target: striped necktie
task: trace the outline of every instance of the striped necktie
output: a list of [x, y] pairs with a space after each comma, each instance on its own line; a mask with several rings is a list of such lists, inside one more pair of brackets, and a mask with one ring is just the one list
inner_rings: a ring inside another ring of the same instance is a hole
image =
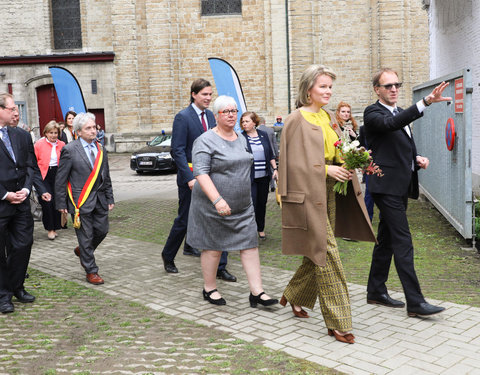
[[95, 155], [93, 149], [95, 147], [93, 143], [88, 146], [90, 151], [89, 153], [90, 155], [90, 159], [92, 166], [93, 167], [95, 163], [95, 158], [96, 160]]

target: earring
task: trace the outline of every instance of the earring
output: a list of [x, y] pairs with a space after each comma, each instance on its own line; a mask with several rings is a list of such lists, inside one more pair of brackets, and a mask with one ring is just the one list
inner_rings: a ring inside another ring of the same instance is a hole
[[310, 93], [307, 93], [307, 99], [310, 103], [310, 101], [311, 100]]

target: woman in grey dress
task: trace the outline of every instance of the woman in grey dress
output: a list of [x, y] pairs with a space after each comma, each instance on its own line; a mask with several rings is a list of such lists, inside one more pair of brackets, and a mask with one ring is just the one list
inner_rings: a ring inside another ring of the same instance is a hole
[[222, 251], [232, 251], [239, 250], [243, 267], [245, 271], [251, 292], [249, 298], [251, 308], [259, 305], [268, 306], [278, 303], [277, 299], [272, 299], [264, 293], [262, 285], [255, 217], [250, 190], [250, 173], [253, 157], [247, 150], [245, 138], [235, 133], [234, 128], [237, 118], [237, 109], [235, 100], [227, 96], [219, 96], [212, 107], [218, 125], [198, 137], [194, 143], [192, 152], [193, 172], [197, 182], [192, 189], [192, 199], [189, 214], [187, 235], [188, 243], [195, 248], [202, 249], [201, 264], [204, 281], [203, 295], [205, 300], [217, 305], [225, 305], [226, 301], [221, 296], [216, 287], [216, 273]]

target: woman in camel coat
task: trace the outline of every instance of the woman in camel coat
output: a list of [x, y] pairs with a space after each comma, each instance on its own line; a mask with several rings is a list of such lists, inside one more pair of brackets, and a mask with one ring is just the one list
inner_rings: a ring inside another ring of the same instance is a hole
[[[356, 174], [340, 166], [341, 160], [334, 145], [340, 133], [333, 113], [322, 108], [328, 104], [335, 75], [331, 70], [321, 65], [312, 65], [304, 72], [301, 78], [297, 100], [297, 109], [286, 118], [280, 145], [279, 180], [278, 185], [282, 203], [282, 254], [304, 255], [303, 262], [289, 283], [280, 302], [283, 306], [289, 301], [296, 316], [306, 318], [309, 314], [300, 307], [313, 308], [318, 296], [328, 334], [343, 342], [354, 343], [354, 335], [348, 331], [352, 330], [350, 303], [347, 286], [335, 238], [337, 236], [366, 241], [376, 241], [366, 210]], [[332, 189], [335, 182], [350, 180], [347, 196], [335, 194]]]

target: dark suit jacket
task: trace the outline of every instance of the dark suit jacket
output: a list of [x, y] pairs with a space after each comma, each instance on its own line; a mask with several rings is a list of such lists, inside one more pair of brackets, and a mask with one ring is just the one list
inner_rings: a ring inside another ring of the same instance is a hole
[[[267, 164], [267, 173], [270, 178], [272, 175], [272, 171], [270, 161], [275, 158], [275, 157], [271, 148], [267, 133], [257, 129], [257, 132], [264, 150], [265, 159]], [[249, 144], [247, 132], [243, 131], [242, 133], [246, 140], [248, 152], [252, 153], [250, 142]], [[253, 183], [255, 173], [254, 164], [252, 164], [251, 171], [251, 180]]]
[[256, 130], [260, 130], [266, 133], [270, 141], [270, 145], [272, 149], [275, 158], [278, 158], [278, 146], [275, 134], [274, 128], [270, 128], [265, 125], [259, 125]]
[[[77, 205], [79, 196], [92, 170], [92, 167], [79, 138], [64, 146], [62, 149], [55, 181], [55, 193], [56, 209], [63, 209], [68, 208], [68, 213], [74, 213], [75, 209], [68, 196], [67, 189], [67, 181], [71, 181], [73, 197]], [[99, 174], [95, 184], [88, 198], [80, 209], [80, 214], [92, 212], [98, 201], [104, 210], [108, 212], [108, 205], [114, 203], [113, 193], [109, 170], [107, 152], [103, 148], [103, 160]]]
[[[172, 128], [171, 154], [177, 166], [177, 185], [180, 186], [186, 184], [195, 178], [187, 163], [192, 163], [192, 152], [193, 142], [204, 132], [202, 124], [199, 117], [191, 105], [182, 110], [175, 116]], [[207, 109], [205, 111], [207, 116], [208, 128], [212, 128], [216, 126], [215, 118], [212, 112]]]
[[[0, 199], [8, 192], [15, 192], [27, 188], [30, 192], [36, 175], [41, 177], [38, 167], [30, 134], [22, 129], [16, 128], [8, 127], [8, 132], [11, 144], [15, 155], [16, 161], [15, 163], [2, 140], [0, 143]], [[25, 210], [30, 210], [29, 199], [18, 205], [13, 205], [6, 200], [0, 200], [0, 216], [3, 217], [15, 214], [16, 209]], [[40, 195], [46, 192], [42, 183], [38, 187]]]
[[61, 129], [60, 134], [58, 138], [66, 144], [68, 144], [68, 140], [66, 135], [64, 131], [62, 130]]
[[[418, 198], [418, 183], [417, 172], [418, 168], [416, 161], [417, 152], [413, 136], [409, 137], [403, 127], [422, 116], [415, 104], [404, 110], [398, 107], [399, 113], [395, 116], [378, 101], [367, 107], [364, 112], [364, 131], [366, 142], [371, 150], [374, 162], [381, 168], [384, 175], [380, 177], [374, 175], [369, 177], [369, 192], [402, 196], [408, 194], [413, 198]], [[412, 173], [412, 159], [414, 163], [414, 169]]]

